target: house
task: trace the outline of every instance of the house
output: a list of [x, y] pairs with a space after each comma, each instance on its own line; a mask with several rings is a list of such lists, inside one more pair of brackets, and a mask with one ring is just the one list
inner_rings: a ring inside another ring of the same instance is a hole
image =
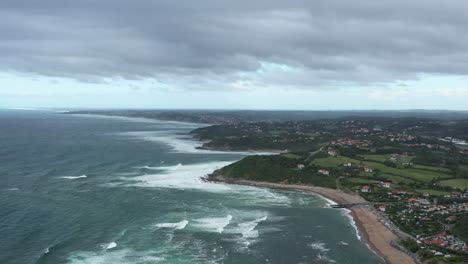
[[303, 164], [297, 164], [297, 168], [302, 169], [306, 166]]
[[386, 206], [379, 206], [378, 209], [380, 211], [385, 212], [386, 208]]
[[380, 182], [380, 186], [386, 188], [390, 188], [391, 187], [391, 183], [387, 182]]
[[361, 189], [361, 192], [363, 192], [367, 193], [371, 191], [370, 188], [370, 186], [366, 185], [367, 186], [363, 186]]
[[346, 163], [344, 163], [343, 166], [348, 167], [352, 167], [352, 163], [348, 162]]
[[334, 150], [329, 150], [328, 153], [331, 157], [332, 156], [337, 157], [338, 156], [338, 152]]
[[319, 172], [318, 173], [325, 175], [329, 175], [330, 173], [330, 171], [322, 169], [317, 171]]
[[447, 221], [451, 222], [456, 220], [457, 217], [454, 215], [447, 217], [446, 220]]
[[364, 167], [364, 171], [367, 172], [373, 172], [373, 170], [372, 169], [368, 167]]

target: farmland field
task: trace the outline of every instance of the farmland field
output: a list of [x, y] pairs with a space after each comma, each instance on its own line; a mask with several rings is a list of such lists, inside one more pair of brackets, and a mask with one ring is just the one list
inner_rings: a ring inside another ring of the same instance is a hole
[[325, 158], [321, 158], [313, 160], [311, 163], [318, 166], [325, 167], [336, 167], [341, 165], [341, 166], [346, 162], [350, 162], [354, 164], [355, 165], [360, 163], [360, 161], [346, 157], [329, 157]]
[[440, 196], [445, 195], [449, 195], [450, 193], [450, 192], [434, 190], [430, 189], [417, 189], [416, 191], [419, 193], [429, 193], [433, 195]]
[[444, 185], [453, 187], [461, 189], [468, 190], [468, 179], [451, 179], [449, 180], [445, 180], [438, 182], [442, 185]]

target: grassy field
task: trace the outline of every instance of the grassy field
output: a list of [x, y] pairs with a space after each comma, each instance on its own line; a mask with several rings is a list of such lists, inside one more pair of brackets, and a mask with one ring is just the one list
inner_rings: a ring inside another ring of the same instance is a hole
[[[326, 158], [321, 158], [313, 160], [311, 163], [318, 166], [322, 167], [331, 168], [335, 168], [341, 166], [346, 162], [350, 162], [356, 165], [362, 164], [367, 166], [373, 169], [377, 169], [383, 174], [391, 175], [409, 179], [422, 182], [429, 182], [433, 180], [438, 178], [443, 179], [447, 179], [453, 176], [445, 173], [448, 169], [443, 169], [440, 171], [434, 171], [440, 168], [434, 167], [424, 166], [420, 168], [398, 168], [390, 167], [378, 162], [368, 161], [361, 161], [353, 159], [346, 157], [328, 157]], [[385, 155], [365, 155], [370, 156], [377, 158], [381, 158]], [[396, 181], [403, 182], [399, 177]]]
[[384, 174], [380, 176], [382, 176], [384, 177], [393, 183], [401, 184], [402, 183], [407, 184], [415, 182], [414, 180], [407, 178], [406, 178], [399, 176], [392, 175], [386, 174]]
[[387, 166], [383, 164], [375, 162], [369, 162], [365, 161], [364, 164], [373, 169], [379, 169], [382, 173], [394, 175], [412, 179], [423, 182], [429, 182], [434, 179], [438, 177], [442, 179], [452, 177], [449, 175], [444, 173], [424, 170], [411, 168], [399, 169]]
[[[365, 154], [367, 155], [361, 155], [362, 158], [368, 160], [380, 162], [384, 162], [388, 160], [389, 160], [389, 155], [370, 154]], [[399, 162], [403, 163], [406, 162], [410, 162], [416, 157], [412, 156], [402, 156], [401, 158], [400, 156]]]
[[427, 189], [417, 189], [416, 191], [419, 193], [429, 193], [433, 195], [439, 196], [448, 195], [451, 193], [449, 192], [442, 191]]
[[454, 187], [461, 189], [468, 190], [468, 179], [452, 179], [450, 180], [445, 180], [438, 182], [442, 185], [444, 185]]
[[459, 167], [461, 175], [468, 176], [468, 166], [464, 165], [460, 165]]
[[302, 158], [298, 155], [293, 154], [289, 153], [285, 153], [287, 154], [280, 154], [283, 156], [290, 159], [299, 159]]
[[361, 155], [362, 158], [366, 160], [368, 160], [382, 162], [386, 161], [389, 158], [386, 155], [368, 154], [364, 155]]
[[386, 149], [394, 149], [394, 147], [388, 146], [384, 146], [381, 148]]
[[270, 131], [269, 133], [273, 135], [277, 135], [286, 134], [289, 132], [285, 130], [276, 130], [274, 131]]
[[429, 170], [439, 172], [450, 173], [451, 171], [450, 169], [437, 167], [428, 166], [420, 165], [415, 165], [412, 167], [416, 169]]
[[412, 156], [404, 156], [400, 157], [400, 162], [404, 163], [405, 162], [410, 162], [416, 157]]
[[305, 135], [313, 137], [319, 136], [320, 134], [320, 132], [308, 132], [310, 133], [305, 133]]
[[334, 167], [343, 166], [344, 163], [349, 162], [353, 163], [355, 165], [360, 163], [360, 161], [346, 157], [326, 157], [328, 158], [323, 158], [315, 159], [310, 163], [321, 167], [330, 167], [328, 168]]
[[366, 184], [375, 183], [378, 181], [368, 179], [358, 178], [347, 178], [346, 180], [349, 182], [357, 184]]

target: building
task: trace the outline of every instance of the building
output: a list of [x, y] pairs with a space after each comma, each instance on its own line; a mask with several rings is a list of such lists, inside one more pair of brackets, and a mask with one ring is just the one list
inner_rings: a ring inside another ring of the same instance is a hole
[[448, 217], [447, 216], [446, 221], [452, 222], [455, 221], [457, 217], [454, 215]]
[[302, 169], [306, 166], [303, 164], [297, 164], [297, 168]]
[[367, 186], [363, 186], [361, 189], [361, 192], [366, 193], [370, 192], [371, 190], [370, 191], [370, 186], [366, 185]]
[[329, 175], [330, 173], [330, 171], [322, 169], [317, 171], [319, 172], [318, 173], [325, 175]]
[[352, 163], [348, 162], [346, 163], [344, 163], [343, 166], [348, 167], [352, 167]]
[[391, 183], [387, 182], [380, 182], [380, 186], [386, 188], [391, 188]]

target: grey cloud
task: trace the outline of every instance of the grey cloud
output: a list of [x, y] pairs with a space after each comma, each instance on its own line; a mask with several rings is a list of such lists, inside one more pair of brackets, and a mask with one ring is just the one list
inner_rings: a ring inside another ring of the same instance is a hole
[[82, 79], [122, 77], [129, 79], [152, 77], [159, 78], [179, 78], [225, 76], [226, 80], [233, 79], [232, 75], [239, 73], [252, 73], [259, 69], [263, 62], [287, 64], [301, 68], [299, 81], [284, 77], [278, 77], [282, 84], [287, 82], [310, 85], [337, 81], [364, 84], [413, 78], [420, 73], [468, 74], [468, 15], [468, 1], [415, 0], [349, 1], [344, 0], [300, 1], [265, 0], [243, 1], [200, 0], [194, 1], [166, 1], [82, 0], [78, 1], [64, 0], [3, 0], [0, 4], [0, 70], [10, 70]]

